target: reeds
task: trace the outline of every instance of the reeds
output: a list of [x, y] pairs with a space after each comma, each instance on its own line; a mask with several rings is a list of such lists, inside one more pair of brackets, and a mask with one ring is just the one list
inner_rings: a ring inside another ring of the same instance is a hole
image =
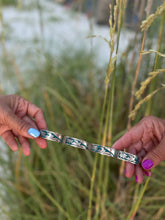
[[[157, 49], [146, 48], [144, 44], [148, 41], [147, 34], [142, 36], [142, 42], [137, 41], [137, 48], [141, 48], [139, 52], [140, 58], [136, 56], [132, 65], [132, 72], [126, 67], [133, 50], [134, 44], [129, 46], [123, 54], [119, 53], [122, 27], [124, 20], [126, 1], [118, 0], [110, 9], [109, 32], [110, 40], [100, 36], [109, 44], [110, 54], [106, 77], [104, 78], [105, 69], [98, 69], [95, 65], [93, 57], [82, 50], [77, 53], [75, 50], [72, 57], [67, 49], [62, 53], [59, 63], [52, 55], [45, 54], [43, 49], [40, 55], [45, 58], [34, 71], [35, 79], [27, 89], [19, 67], [10, 51], [10, 63], [12, 67], [20, 89], [19, 94], [28, 98], [32, 102], [41, 107], [44, 112], [47, 123], [49, 129], [89, 141], [111, 147], [112, 143], [116, 140], [126, 131], [128, 123], [127, 121], [129, 113], [135, 119], [131, 124], [135, 123], [146, 114], [146, 106], [157, 91], [155, 98], [159, 100], [160, 106], [151, 104], [150, 109], [154, 115], [163, 114], [164, 90], [160, 93], [161, 86], [164, 82], [164, 68], [162, 64], [164, 59], [164, 53], [162, 38], [164, 31], [164, 19], [163, 10], [164, 4], [157, 9], [155, 14], [143, 23], [145, 33], [156, 17], [161, 16], [160, 29], [158, 34]], [[165, 164], [163, 163], [153, 171], [152, 177], [140, 186], [135, 184], [135, 179], [125, 179], [123, 173], [124, 165], [112, 158], [106, 158], [93, 153], [72, 148], [49, 141], [47, 150], [40, 150], [35, 143], [31, 140], [31, 156], [27, 158], [22, 156], [21, 151], [17, 154], [8, 152], [8, 162], [0, 155], [0, 161], [4, 168], [11, 171], [6, 177], [2, 178], [1, 182], [5, 189], [5, 195], [0, 196], [9, 207], [9, 210], [3, 209], [10, 219], [40, 220], [87, 219], [96, 219], [103, 220], [112, 219], [116, 220], [121, 219], [158, 219], [163, 220], [165, 216], [164, 201], [165, 195], [164, 190], [165, 184], [164, 170]], [[43, 18], [41, 13], [42, 4], [37, 6], [40, 17], [41, 43], [44, 35]], [[148, 72], [147, 59], [151, 59], [153, 54], [157, 55]], [[134, 97], [130, 113], [129, 111], [131, 94]], [[1, 35], [1, 43], [5, 42], [5, 35]], [[92, 82], [88, 81], [92, 69]], [[139, 77], [143, 74], [142, 84]], [[157, 80], [151, 91], [154, 80]], [[147, 7], [151, 6], [150, 0]], [[101, 80], [100, 74], [104, 75]], [[138, 99], [134, 100], [136, 94]]]
[[[115, 86], [116, 64], [117, 54], [118, 53], [119, 41], [121, 27], [123, 16], [123, 8], [125, 8], [125, 1], [116, 1], [116, 3], [112, 8], [112, 4], [109, 5], [110, 9], [110, 16], [109, 21], [110, 31], [109, 33], [110, 39], [109, 41], [103, 37], [104, 40], [108, 43], [110, 50], [110, 55], [107, 73], [105, 79], [105, 90], [103, 106], [101, 117], [100, 131], [98, 141], [103, 143], [101, 144], [105, 146], [111, 145], [112, 137], [113, 115], [114, 98]], [[95, 211], [96, 215], [100, 215], [107, 216], [104, 206], [106, 199], [108, 182], [109, 162], [108, 158], [104, 167], [104, 157], [100, 157], [99, 166], [99, 172], [97, 192], [97, 198]], [[91, 180], [91, 185], [89, 201], [89, 208], [87, 220], [91, 220], [92, 206], [93, 192], [94, 183], [96, 180], [95, 175], [96, 177], [96, 169], [99, 157], [100, 156], [96, 155]], [[116, 52], [115, 49], [115, 33], [118, 25], [117, 39]], [[103, 178], [103, 170], [106, 170], [105, 178]], [[104, 123], [104, 115], [106, 115], [106, 119]], [[108, 87], [111, 82], [111, 88]], [[103, 129], [103, 134], [101, 133]], [[102, 201], [100, 204], [100, 200]], [[104, 185], [104, 187], [101, 186]]]
[[162, 5], [158, 7], [155, 13], [148, 16], [147, 16], [146, 20], [143, 21], [141, 26], [141, 30], [143, 31], [148, 29], [152, 24], [157, 17], [163, 15], [165, 11], [165, 3], [162, 4]]

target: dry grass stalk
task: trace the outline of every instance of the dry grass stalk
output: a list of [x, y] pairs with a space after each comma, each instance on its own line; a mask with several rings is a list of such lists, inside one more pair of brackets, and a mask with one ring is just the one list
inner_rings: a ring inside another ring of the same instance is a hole
[[22, 0], [17, 0], [17, 5], [18, 9], [22, 9]]
[[108, 39], [100, 35], [90, 35], [88, 36], [86, 37], [89, 38], [95, 38], [95, 37], [103, 39], [107, 44], [108, 42], [108, 46], [110, 42], [107, 40]]
[[[158, 37], [157, 42], [157, 49], [155, 50], [149, 50], [148, 53], [151, 53], [156, 52], [155, 60], [154, 65], [153, 71], [156, 71], [158, 68], [160, 57], [158, 56], [163, 55], [158, 51], [160, 51], [162, 43], [163, 35], [164, 37], [163, 31], [164, 33], [164, 28], [165, 16], [163, 15], [161, 16], [161, 20], [160, 24]], [[151, 98], [147, 104], [147, 107], [145, 113], [145, 115], [150, 115], [152, 106], [152, 100]], [[155, 80], [152, 80], [152, 82], [150, 86], [149, 93], [150, 93], [155, 90]], [[147, 52], [146, 50], [145, 52]]]
[[0, 0], [0, 31], [1, 31], [0, 35], [0, 39], [3, 51], [4, 56], [6, 56], [6, 52], [5, 39], [4, 23], [3, 18], [2, 7], [2, 3]]
[[165, 211], [165, 207], [161, 207], [154, 216], [153, 216], [151, 220], [157, 220], [161, 219], [162, 216]]
[[8, 56], [15, 72], [18, 80], [19, 81], [20, 89], [20, 90], [24, 96], [24, 97], [28, 97], [27, 93], [25, 91], [26, 86], [25, 85], [23, 78], [22, 78], [20, 70], [15, 61], [12, 55], [10, 54], [8, 54]]
[[[116, 75], [112, 75], [112, 74], [115, 69], [115, 65], [117, 56], [117, 50], [114, 55], [115, 37], [115, 33], [117, 25], [118, 19], [118, 11], [119, 13], [119, 18], [120, 16], [120, 6], [123, 0], [116, 0], [116, 3], [113, 8], [111, 4], [109, 5], [110, 11], [109, 23], [110, 27], [109, 35], [110, 37], [109, 45], [110, 49], [110, 55], [107, 73], [105, 80], [106, 87], [105, 92], [103, 108], [103, 113], [102, 115], [106, 114], [106, 119], [105, 126], [103, 134], [102, 143], [102, 145], [106, 145], [108, 128], [109, 116], [109, 112], [111, 112], [110, 107], [114, 106], [113, 105], [114, 90], [115, 76]], [[103, 198], [102, 204], [100, 204], [101, 196], [100, 192], [102, 179], [103, 165], [103, 159], [102, 157], [100, 161], [99, 176], [98, 185], [99, 185], [97, 194], [96, 211], [96, 215], [99, 213], [100, 205], [102, 209], [102, 213], [106, 216], [104, 205], [105, 199], [106, 194], [105, 194], [107, 186], [107, 179], [108, 175], [105, 175], [104, 184], [105, 185], [103, 194], [102, 198]], [[89, 207], [87, 218], [89, 220], [91, 220], [92, 214], [92, 208], [91, 210], [92, 204], [93, 192], [95, 176], [96, 174], [96, 167], [98, 159], [98, 156], [96, 156], [93, 168], [93, 171], [91, 179], [91, 185], [89, 199], [89, 204], [88, 209]], [[108, 95], [108, 89], [110, 81], [112, 82], [110, 91], [112, 96], [110, 101], [108, 104], [107, 111], [105, 114], [105, 106], [107, 99]], [[110, 123], [112, 123], [112, 120], [110, 120]], [[111, 78], [111, 74], [112, 76], [112, 81]], [[100, 120], [102, 121], [101, 124], [104, 120]], [[111, 137], [111, 133], [110, 131], [110, 135]], [[101, 127], [102, 129], [102, 124]]]
[[150, 100], [151, 97], [158, 92], [161, 88], [160, 88], [156, 90], [150, 94], [145, 97], [145, 98], [138, 102], [134, 109], [130, 112], [129, 117], [130, 118], [134, 120], [136, 116], [138, 110], [140, 109], [141, 105], [149, 100]]
[[[129, 115], [130, 113], [131, 112], [133, 108], [134, 98], [135, 89], [137, 81], [139, 71], [142, 59], [142, 55], [140, 53], [137, 65], [135, 74], [133, 84], [132, 83], [131, 95], [129, 107]], [[145, 31], [142, 42], [141, 47], [141, 52], [144, 48], [145, 41], [146, 37], [146, 33], [147, 35], [146, 31]], [[129, 117], [127, 127], [127, 129], [130, 129], [131, 125], [131, 117]]]
[[156, 18], [161, 15], [165, 13], [165, 2], [160, 6], [159, 6], [154, 14], [152, 14], [148, 17], [147, 18], [147, 19], [142, 22], [141, 29], [143, 31], [147, 30], [151, 25], [155, 19]]
[[112, 17], [112, 6], [111, 4], [109, 5], [110, 9], [110, 16], [109, 20], [110, 30], [109, 35], [110, 33], [110, 40], [109, 44], [110, 48], [110, 56], [108, 68], [107, 74], [105, 79], [105, 83], [107, 87], [110, 81], [110, 77], [112, 72], [113, 72], [114, 68], [114, 64], [117, 58], [117, 55], [113, 56], [115, 41], [115, 33], [117, 22], [117, 14], [119, 6], [119, 0], [117, 0], [116, 3], [116, 5], [114, 7], [114, 14]]
[[[130, 114], [133, 108], [134, 98], [135, 89], [136, 85], [139, 72], [139, 71], [141, 64], [142, 59], [142, 55], [140, 52], [139, 57], [135, 73], [133, 84], [132, 83], [131, 95], [129, 107], [129, 114]], [[148, 0], [146, 10], [146, 17], [149, 16], [150, 10], [151, 10], [152, 2], [153, 1]], [[147, 32], [145, 29], [144, 33], [141, 46], [141, 50], [139, 51], [144, 51], [144, 47], [147, 34]], [[131, 117], [129, 117], [127, 125], [127, 129], [130, 129], [131, 125]]]
[[148, 17], [150, 13], [153, 2], [153, 0], [148, 0], [148, 1], [147, 5], [145, 9], [146, 13], [146, 17]]
[[163, 72], [165, 72], [165, 69], [158, 69], [158, 70], [151, 72], [148, 74], [149, 76], [146, 80], [141, 83], [141, 87], [140, 88], [136, 93], [136, 95], [137, 99], [141, 99], [140, 98], [144, 92], [144, 91], [148, 85], [152, 80], [154, 78], [160, 73]]
[[47, 107], [51, 120], [53, 125], [55, 125], [55, 119], [52, 106], [50, 98], [48, 92], [46, 90], [42, 90], [43, 95], [45, 103]]
[[3, 89], [0, 83], [0, 94], [4, 94], [4, 93]]
[[141, 54], [146, 54], [155, 53], [160, 56], [165, 57], [165, 54], [159, 52], [155, 50], [152, 50], [152, 49], [148, 51], [141, 51]]

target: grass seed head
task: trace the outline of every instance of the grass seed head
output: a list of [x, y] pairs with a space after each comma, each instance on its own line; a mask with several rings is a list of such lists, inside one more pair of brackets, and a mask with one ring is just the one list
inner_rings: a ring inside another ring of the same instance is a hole
[[160, 6], [159, 6], [154, 14], [152, 14], [148, 17], [147, 18], [147, 19], [142, 22], [141, 29], [142, 31], [146, 31], [151, 25], [156, 18], [161, 15], [165, 13], [165, 2]]
[[149, 100], [150, 100], [153, 95], [157, 93], [160, 89], [158, 89], [148, 95], [143, 99], [137, 103], [135, 107], [131, 112], [129, 115], [129, 119], [130, 117], [133, 121], [134, 120], [136, 116], [138, 111], [143, 103], [145, 103]]
[[146, 80], [141, 83], [141, 87], [140, 88], [136, 93], [137, 94], [135, 94], [137, 99], [141, 99], [139, 98], [143, 95], [144, 91], [148, 85], [152, 80], [153, 79], [160, 73], [163, 72], [165, 72], [165, 69], [158, 69], [158, 70], [151, 72], [148, 74], [149, 76]]

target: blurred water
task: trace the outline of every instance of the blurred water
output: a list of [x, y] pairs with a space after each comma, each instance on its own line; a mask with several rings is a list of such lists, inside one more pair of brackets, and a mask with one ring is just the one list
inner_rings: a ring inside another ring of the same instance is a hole
[[[36, 63], [42, 59], [43, 52], [49, 52], [57, 58], [63, 50], [68, 47], [74, 50], [81, 49], [82, 48], [90, 52], [91, 50], [95, 55], [96, 65], [101, 67], [108, 63], [109, 55], [109, 46], [103, 39], [97, 38], [86, 38], [90, 35], [100, 35], [107, 38], [109, 40], [109, 26], [99, 26], [95, 24], [93, 20], [89, 20], [85, 14], [74, 12], [67, 8], [56, 3], [44, 0], [40, 1], [42, 10], [40, 11], [35, 7], [30, 7], [30, 3], [25, 2], [26, 6], [24, 6], [22, 10], [12, 7], [3, 8], [3, 17], [5, 29], [5, 46], [8, 54], [11, 55], [16, 63], [23, 78], [27, 84], [34, 78], [32, 73], [35, 68]], [[11, 80], [12, 76], [7, 77], [6, 67], [4, 66], [3, 59], [0, 60], [0, 81], [6, 93], [15, 93], [19, 86]], [[128, 44], [130, 39], [133, 35], [133, 33], [129, 31], [123, 31], [121, 37], [120, 52], [124, 51]], [[4, 56], [1, 44], [0, 46], [0, 59]], [[23, 74], [28, 71], [30, 74]]]

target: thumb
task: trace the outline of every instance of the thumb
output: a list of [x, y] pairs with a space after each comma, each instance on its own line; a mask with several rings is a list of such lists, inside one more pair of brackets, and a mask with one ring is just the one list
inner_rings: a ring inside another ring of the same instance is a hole
[[33, 125], [31, 125], [27, 122], [20, 118], [11, 110], [10, 112], [6, 112], [5, 120], [7, 125], [9, 126], [11, 130], [12, 130], [19, 135], [29, 138], [33, 138], [32, 137], [36, 138], [40, 136], [40, 132], [36, 129], [31, 126]]
[[162, 161], [165, 159], [165, 137], [164, 137], [157, 147], [156, 147], [152, 150], [149, 152], [148, 153], [145, 157], [142, 162], [142, 167], [147, 170], [148, 170], [155, 167], [156, 166]]

